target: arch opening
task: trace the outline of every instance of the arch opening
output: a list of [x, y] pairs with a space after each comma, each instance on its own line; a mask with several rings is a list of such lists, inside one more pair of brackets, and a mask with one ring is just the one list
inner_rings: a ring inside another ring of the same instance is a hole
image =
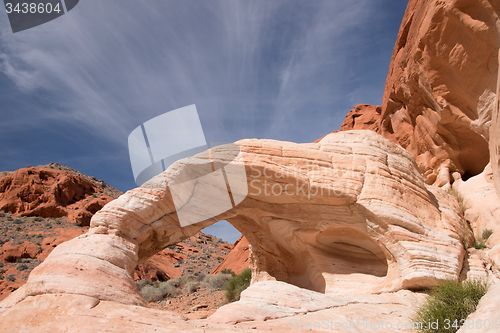
[[360, 230], [348, 228], [334, 228], [321, 232], [316, 238], [316, 242], [315, 246], [311, 246], [311, 253], [313, 256], [316, 267], [320, 271], [320, 275], [323, 279], [324, 292], [330, 294], [339, 294], [347, 291], [355, 293], [375, 292], [383, 282], [388, 273], [389, 264], [385, 254], [380, 245]]

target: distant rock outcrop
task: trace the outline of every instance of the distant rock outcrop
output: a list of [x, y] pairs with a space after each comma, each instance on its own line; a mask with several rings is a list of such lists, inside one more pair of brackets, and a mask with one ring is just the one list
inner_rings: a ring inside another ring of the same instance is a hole
[[27, 167], [8, 174], [0, 178], [0, 210], [12, 213], [16, 216], [38, 216], [48, 218], [54, 218], [67, 217], [67, 221], [82, 226], [89, 226], [91, 217], [106, 204], [122, 193], [100, 181], [68, 171], [74, 170], [55, 164], [42, 167]]
[[212, 274], [216, 274], [221, 272], [226, 269], [231, 270], [237, 274], [239, 274], [245, 269], [249, 267], [250, 246], [248, 241], [245, 236], [241, 236], [234, 244], [234, 246], [230, 253], [228, 254], [221, 264], [218, 265], [212, 272]]

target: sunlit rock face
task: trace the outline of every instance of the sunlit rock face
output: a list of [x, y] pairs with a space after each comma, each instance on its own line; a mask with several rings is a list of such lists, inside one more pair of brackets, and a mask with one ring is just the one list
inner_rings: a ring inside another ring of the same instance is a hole
[[461, 223], [454, 200], [441, 190], [425, 186], [411, 155], [407, 151], [370, 131], [351, 131], [331, 134], [316, 144], [296, 144], [265, 140], [245, 140], [237, 143], [242, 147], [249, 181], [249, 197], [224, 217], [241, 231], [249, 240], [252, 252], [250, 265], [254, 272], [254, 281], [274, 279], [317, 291], [334, 294], [392, 291], [404, 288], [419, 288], [433, 284], [436, 277], [453, 277], [461, 266], [462, 248], [460, 236]]
[[[498, 24], [499, 2], [484, 0], [410, 0], [397, 39], [386, 83], [382, 106], [359, 105], [348, 114], [340, 130], [365, 129], [374, 130], [410, 151], [415, 158], [426, 183], [442, 186], [454, 180], [449, 176], [454, 172], [459, 172], [465, 179], [482, 172], [489, 161], [490, 149], [495, 161], [494, 169], [498, 172], [498, 130], [497, 95], [499, 32]], [[491, 138], [491, 149], [488, 143]]]
[[490, 130], [490, 145], [492, 174], [493, 179], [499, 200], [500, 198], [500, 112], [497, 107], [494, 111], [493, 116], [492, 126]]

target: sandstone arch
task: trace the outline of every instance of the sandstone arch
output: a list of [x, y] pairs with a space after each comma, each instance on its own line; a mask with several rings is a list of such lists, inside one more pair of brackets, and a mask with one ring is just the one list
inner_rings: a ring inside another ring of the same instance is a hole
[[[51, 294], [75, 294], [128, 304], [144, 305], [130, 275], [136, 265], [167, 246], [177, 243], [221, 219], [229, 221], [247, 237], [251, 245], [251, 267], [253, 271], [253, 281], [275, 280], [326, 293], [376, 293], [394, 291], [403, 288], [422, 288], [433, 284], [436, 278], [457, 278], [462, 265], [463, 249], [460, 234], [461, 224], [456, 201], [442, 190], [425, 186], [410, 153], [379, 135], [368, 131], [351, 131], [329, 135], [317, 144], [298, 144], [266, 140], [242, 140], [237, 143], [243, 155], [238, 162], [245, 165], [250, 190], [247, 197], [237, 206], [219, 215], [195, 224], [180, 226], [167, 184], [189, 166], [211, 163], [206, 153], [180, 161], [139, 188], [133, 189], [107, 205], [93, 217], [89, 233], [57, 247], [44, 263], [33, 271], [26, 285], [17, 291], [1, 305], [8, 307], [30, 295]], [[278, 196], [264, 190], [280, 186], [284, 189]], [[363, 268], [365, 261], [373, 262], [372, 269]]]

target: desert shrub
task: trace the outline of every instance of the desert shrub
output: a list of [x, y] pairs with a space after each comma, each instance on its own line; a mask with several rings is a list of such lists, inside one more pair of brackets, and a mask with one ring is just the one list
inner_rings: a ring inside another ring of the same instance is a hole
[[452, 195], [456, 198], [459, 204], [460, 208], [463, 214], [465, 212], [466, 208], [463, 197], [462, 196], [459, 192], [452, 187], [450, 187], [447, 192]]
[[[431, 293], [426, 303], [417, 312], [414, 321], [416, 323], [421, 323], [422, 327], [418, 329], [419, 332], [430, 333], [443, 333], [456, 332], [465, 321], [469, 314], [475, 311], [480, 299], [483, 297], [487, 290], [487, 283], [477, 280], [468, 280], [460, 282], [456, 282], [451, 280], [441, 280], [439, 284], [431, 289]], [[429, 323], [434, 323], [437, 321], [439, 326], [435, 330], [435, 327], [429, 327]]]
[[484, 241], [488, 240], [488, 239], [493, 233], [493, 231], [489, 229], [484, 229], [482, 233], [482, 238]]
[[182, 278], [178, 278], [174, 279], [168, 280], [168, 283], [172, 285], [173, 287], [177, 288], [181, 286], [183, 281], [182, 282]]
[[249, 287], [251, 279], [251, 270], [247, 268], [241, 274], [233, 276], [228, 282], [225, 288], [226, 293], [225, 295], [228, 302], [232, 302], [240, 300], [240, 295], [242, 291]]
[[22, 264], [17, 266], [17, 270], [20, 271], [26, 270], [30, 267], [29, 266], [25, 264]]
[[179, 294], [178, 290], [171, 284], [167, 282], [156, 282], [151, 285], [150, 284], [144, 285], [140, 291], [143, 298], [148, 302], [158, 302], [162, 300], [167, 297], [174, 297]]
[[199, 273], [196, 277], [196, 281], [198, 282], [202, 282], [205, 278], [206, 274], [202, 273]]
[[6, 276], [5, 279], [11, 282], [15, 282], [16, 280], [15, 276], [14, 274], [10, 274]]
[[154, 282], [145, 279], [141, 279], [141, 280], [135, 282], [136, 286], [139, 292], [140, 291], [146, 286], [149, 285], [154, 285]]
[[186, 288], [189, 293], [193, 293], [197, 291], [200, 287], [199, 283], [193, 282], [189, 282], [186, 284]]
[[226, 269], [224, 269], [220, 272], [224, 274], [229, 274], [233, 276], [236, 276], [236, 274], [233, 270], [225, 268]]
[[488, 238], [492, 235], [493, 231], [489, 229], [484, 229], [480, 237], [476, 237], [478, 238], [474, 241], [473, 247], [477, 249], [482, 249], [487, 248], [486, 242]]
[[476, 249], [483, 249], [487, 248], [486, 244], [485, 244], [484, 240], [480, 239], [479, 240], [475, 240], [473, 246]]
[[225, 287], [231, 276], [231, 275], [227, 274], [219, 273], [216, 275], [207, 275], [203, 281], [207, 283], [211, 290], [221, 290]]

